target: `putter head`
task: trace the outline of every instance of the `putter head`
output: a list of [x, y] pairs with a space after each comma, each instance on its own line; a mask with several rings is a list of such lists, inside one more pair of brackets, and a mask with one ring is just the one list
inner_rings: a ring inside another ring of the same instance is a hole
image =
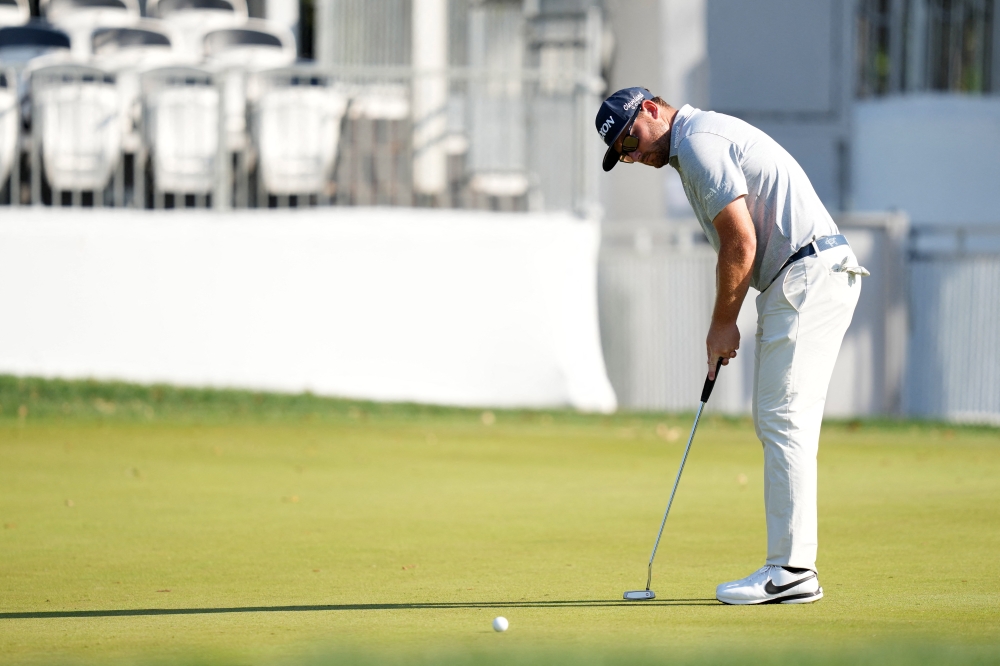
[[626, 591], [622, 597], [626, 600], [651, 600], [655, 598], [655, 593], [651, 590], [641, 590], [637, 591]]

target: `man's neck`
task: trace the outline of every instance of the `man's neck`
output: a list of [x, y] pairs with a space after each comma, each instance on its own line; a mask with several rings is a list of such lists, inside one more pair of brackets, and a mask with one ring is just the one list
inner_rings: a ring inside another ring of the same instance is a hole
[[665, 112], [662, 116], [664, 120], [668, 125], [666, 136], [668, 148], [668, 163], [672, 153], [672, 132], [675, 119], [678, 113], [678, 109], [668, 106]]

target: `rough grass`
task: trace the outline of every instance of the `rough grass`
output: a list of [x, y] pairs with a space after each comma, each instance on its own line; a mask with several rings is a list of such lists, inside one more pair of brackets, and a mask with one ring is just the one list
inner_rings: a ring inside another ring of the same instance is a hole
[[[820, 576], [828, 597], [813, 606], [723, 607], [712, 600], [715, 584], [754, 571], [764, 560], [761, 453], [748, 420], [711, 418], [703, 422], [658, 556], [652, 603], [624, 603], [620, 593], [644, 585], [645, 564], [690, 423], [689, 416], [462, 410], [251, 393], [0, 377], [0, 662], [95, 663], [565, 663], [1000, 663], [1000, 430], [904, 422], [851, 422], [826, 425], [820, 454], [821, 526]], [[511, 629], [498, 635], [489, 626], [496, 614], [509, 618]]]

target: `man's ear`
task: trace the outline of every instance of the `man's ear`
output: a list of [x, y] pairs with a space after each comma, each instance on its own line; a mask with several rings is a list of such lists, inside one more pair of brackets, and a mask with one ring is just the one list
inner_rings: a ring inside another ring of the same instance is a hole
[[642, 108], [647, 111], [654, 120], [658, 118], [660, 109], [658, 105], [654, 102], [650, 100], [645, 100], [642, 105]]

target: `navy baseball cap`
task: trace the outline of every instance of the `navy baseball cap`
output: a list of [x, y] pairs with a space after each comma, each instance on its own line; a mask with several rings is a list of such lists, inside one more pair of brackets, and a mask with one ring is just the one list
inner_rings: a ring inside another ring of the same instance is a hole
[[654, 98], [648, 89], [640, 87], [631, 87], [617, 91], [605, 100], [602, 104], [596, 118], [596, 127], [603, 140], [609, 147], [603, 159], [603, 168], [605, 172], [610, 171], [619, 160], [620, 155], [614, 147], [616, 141], [631, 125], [641, 109], [642, 101]]

